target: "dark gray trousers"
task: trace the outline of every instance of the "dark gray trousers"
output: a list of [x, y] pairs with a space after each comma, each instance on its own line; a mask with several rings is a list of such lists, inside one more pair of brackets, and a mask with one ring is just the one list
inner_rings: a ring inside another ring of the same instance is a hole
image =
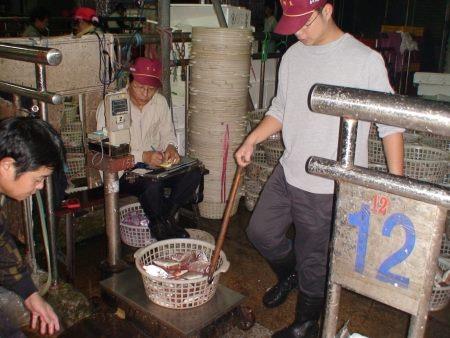
[[267, 182], [252, 215], [247, 231], [249, 239], [262, 255], [269, 261], [274, 261], [285, 258], [292, 249], [293, 245], [292, 241], [286, 237], [286, 233], [292, 223], [295, 227], [295, 235], [294, 250], [296, 258], [296, 266], [299, 282], [299, 290], [306, 295], [313, 297], [323, 297], [325, 293], [325, 287], [327, 271], [328, 247], [331, 231], [333, 203], [333, 194], [316, 194], [301, 190], [288, 184], [285, 178], [284, 171], [281, 165], [277, 165]]

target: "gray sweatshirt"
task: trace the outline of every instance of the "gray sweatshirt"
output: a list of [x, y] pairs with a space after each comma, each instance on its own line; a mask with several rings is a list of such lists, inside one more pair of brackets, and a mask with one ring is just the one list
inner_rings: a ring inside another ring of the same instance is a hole
[[[387, 72], [381, 55], [358, 41], [352, 35], [344, 34], [341, 38], [325, 45], [313, 46], [306, 46], [299, 42], [290, 47], [283, 57], [280, 67], [277, 93], [267, 114], [279, 120], [282, 124], [283, 141], [285, 146], [285, 150], [280, 162], [283, 167], [287, 181], [290, 185], [312, 193], [323, 194], [332, 194], [334, 190], [334, 181], [305, 173], [305, 165], [307, 160], [311, 155], [336, 160], [339, 134], [340, 118], [311, 112], [308, 107], [308, 94], [313, 85], [319, 83], [385, 92], [393, 92], [389, 82]], [[356, 147], [355, 160], [356, 165], [367, 167], [368, 161], [368, 136], [370, 123], [360, 121], [358, 125], [358, 135]], [[403, 132], [403, 129], [384, 125], [378, 125], [379, 137], [384, 137], [394, 133]]]

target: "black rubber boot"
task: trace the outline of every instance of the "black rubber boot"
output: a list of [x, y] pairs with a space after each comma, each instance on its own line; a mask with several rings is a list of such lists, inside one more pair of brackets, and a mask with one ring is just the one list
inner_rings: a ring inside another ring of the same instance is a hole
[[165, 223], [168, 229], [172, 236], [172, 238], [189, 238], [190, 236], [188, 232], [182, 227], [179, 224], [179, 220], [177, 216], [179, 208], [180, 207], [176, 204], [171, 203], [167, 200], [166, 205], [164, 212], [164, 215]]
[[176, 224], [175, 220], [166, 219], [165, 222], [167, 229], [167, 231], [171, 234], [171, 238], [190, 238], [190, 236], [188, 232], [183, 228], [180, 226]]
[[291, 290], [295, 289], [298, 284], [298, 280], [297, 275], [295, 271], [295, 256], [293, 252], [290, 252], [288, 256], [283, 259], [275, 261], [269, 262], [270, 265], [277, 276], [278, 280], [277, 284], [267, 290], [263, 297], [263, 303], [266, 307], [271, 308], [277, 307], [283, 303], [287, 298]]
[[299, 292], [296, 309], [296, 317], [294, 323], [287, 327], [279, 331], [275, 332], [272, 336], [272, 338], [317, 338], [319, 331], [319, 321], [324, 305], [324, 297], [310, 297]]
[[149, 226], [152, 237], [159, 241], [162, 240], [169, 239], [174, 237], [170, 229], [167, 227], [166, 223], [163, 219], [157, 218], [152, 218], [150, 221]]

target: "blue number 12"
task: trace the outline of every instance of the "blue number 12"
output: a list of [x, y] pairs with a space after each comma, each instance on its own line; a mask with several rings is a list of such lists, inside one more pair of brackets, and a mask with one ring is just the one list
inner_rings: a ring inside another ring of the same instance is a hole
[[[393, 229], [399, 225], [404, 229], [406, 236], [404, 246], [387, 258], [380, 266], [377, 272], [376, 278], [381, 281], [405, 288], [409, 287], [409, 278], [390, 272], [390, 269], [404, 261], [411, 253], [415, 245], [415, 232], [413, 224], [409, 218], [403, 214], [399, 213], [395, 213], [388, 217], [383, 226], [382, 232], [383, 236], [390, 237]], [[355, 265], [355, 271], [362, 274], [364, 272], [370, 222], [370, 208], [368, 204], [362, 204], [360, 211], [348, 215], [348, 223], [352, 226], [358, 228], [358, 234]]]

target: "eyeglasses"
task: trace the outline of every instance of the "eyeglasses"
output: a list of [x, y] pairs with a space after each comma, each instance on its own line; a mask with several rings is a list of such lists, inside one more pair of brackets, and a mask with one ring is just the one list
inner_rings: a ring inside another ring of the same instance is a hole
[[144, 93], [152, 92], [153, 91], [157, 89], [155, 87], [147, 86], [142, 86], [136, 85], [134, 81], [131, 83], [131, 87], [135, 90]]
[[313, 20], [312, 20], [304, 25], [303, 27], [309, 28], [311, 26], [321, 13], [323, 9], [323, 7], [321, 7], [317, 9], [317, 13]]

